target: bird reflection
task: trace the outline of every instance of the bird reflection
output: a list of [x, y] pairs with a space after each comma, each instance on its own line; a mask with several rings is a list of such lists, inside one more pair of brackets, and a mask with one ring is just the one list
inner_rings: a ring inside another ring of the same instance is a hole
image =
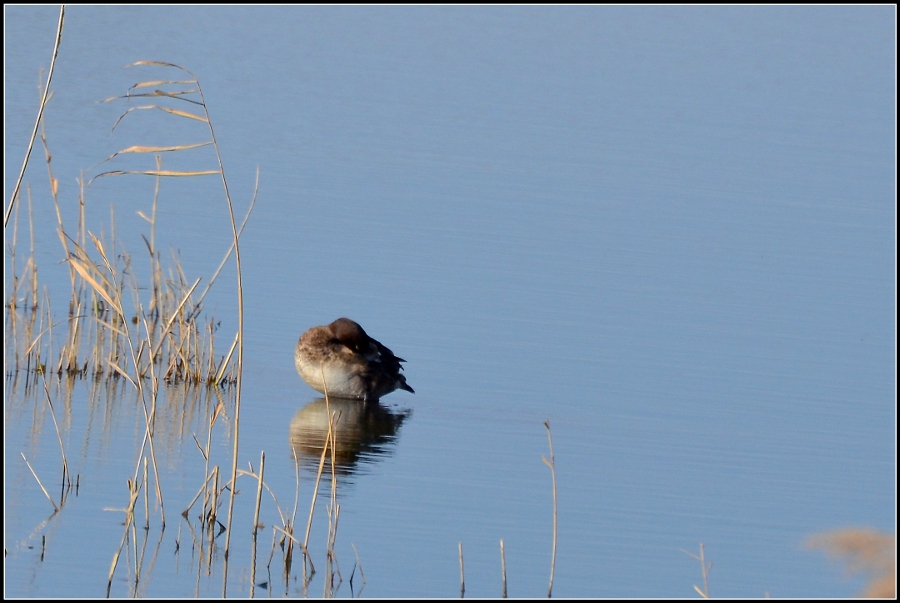
[[[329, 397], [328, 401], [324, 398], [318, 398], [299, 410], [291, 420], [290, 429], [291, 444], [302, 467], [315, 471], [318, 467], [328, 434], [329, 412], [334, 413], [335, 447], [335, 470], [343, 475], [352, 474], [360, 461], [371, 462], [380, 456], [391, 453], [398, 429], [405, 419], [411, 414], [411, 410], [397, 411], [387, 408], [377, 402]], [[330, 452], [326, 458], [325, 474], [330, 473]]]

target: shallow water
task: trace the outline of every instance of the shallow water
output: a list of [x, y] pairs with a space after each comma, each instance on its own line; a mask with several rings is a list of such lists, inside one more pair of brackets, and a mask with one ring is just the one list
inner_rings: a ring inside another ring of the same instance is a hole
[[[76, 222], [79, 174], [153, 165], [145, 156], [100, 161], [131, 145], [200, 142], [204, 130], [139, 111], [109, 133], [128, 102], [97, 104], [141, 81], [173, 76], [160, 70], [122, 67], [139, 59], [183, 64], [201, 79], [239, 215], [245, 213], [260, 166], [259, 200], [242, 237], [245, 334], [240, 463], [257, 467], [262, 450], [274, 497], [264, 497], [259, 548], [268, 560], [274, 524], [294, 506], [296, 433], [318, 398], [293, 369], [292, 350], [302, 330], [348, 315], [403, 358], [414, 394], [387, 395], [375, 430], [356, 430], [336, 481], [341, 520], [334, 549], [344, 578], [337, 595], [346, 597], [357, 553], [365, 575], [364, 597], [457, 596], [459, 589], [458, 544], [464, 547], [467, 596], [500, 596], [499, 540], [504, 539], [510, 596], [543, 596], [549, 578], [553, 507], [545, 419], [552, 429], [558, 483], [559, 527], [554, 596], [687, 597], [700, 582], [699, 563], [681, 551], [706, 547], [712, 596], [836, 597], [858, 593], [863, 583], [802, 544], [810, 534], [856, 524], [895, 533], [895, 25], [891, 8], [368, 7], [70, 7], [45, 123], [66, 224]], [[144, 425], [132, 390], [98, 391], [89, 383], [53, 388], [70, 464], [82, 480], [55, 517], [19, 452], [52, 484], [59, 467], [59, 447], [43, 395], [25, 396], [6, 381], [6, 596], [101, 596], [122, 534], [125, 481], [133, 476]], [[168, 527], [153, 514], [137, 588], [133, 557], [122, 557], [113, 596], [218, 596], [222, 593], [221, 536], [207, 565], [203, 538], [181, 516], [202, 482], [205, 465], [192, 436], [203, 442], [215, 395], [173, 389], [163, 392], [157, 445]], [[211, 276], [232, 238], [219, 180], [199, 178], [162, 181], [156, 239], [179, 254], [188, 279]], [[39, 67], [48, 65], [57, 18], [55, 7], [6, 7], [6, 191], [9, 198], [36, 112]], [[89, 229], [108, 233], [113, 204], [118, 239], [138, 257], [155, 183], [142, 177], [96, 179], [85, 192]], [[55, 308], [63, 312], [68, 285], [40, 147], [26, 175], [35, 205], [35, 256]], [[321, 595], [327, 522], [324, 498], [318, 506], [310, 542], [318, 573], [304, 592], [297, 560], [285, 586], [277, 545], [271, 572], [254, 594]], [[228, 595], [249, 595], [250, 537], [255, 491], [248, 478], [237, 501]], [[228, 348], [237, 324], [233, 267], [228, 266], [210, 295], [205, 310], [222, 322], [216, 348]], [[305, 449], [297, 514], [303, 527], [311, 498], [315, 450]], [[216, 461], [230, 470], [230, 402], [211, 442]], [[214, 169], [211, 152], [165, 155], [164, 167]]]

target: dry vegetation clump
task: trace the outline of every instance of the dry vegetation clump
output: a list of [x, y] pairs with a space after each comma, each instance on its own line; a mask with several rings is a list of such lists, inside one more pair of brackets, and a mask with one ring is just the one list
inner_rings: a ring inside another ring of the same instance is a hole
[[846, 569], [849, 574], [866, 573], [868, 583], [858, 597], [896, 599], [896, 538], [870, 528], [849, 528], [816, 535], [807, 540], [807, 547], [824, 550], [829, 556], [842, 559], [846, 565]]

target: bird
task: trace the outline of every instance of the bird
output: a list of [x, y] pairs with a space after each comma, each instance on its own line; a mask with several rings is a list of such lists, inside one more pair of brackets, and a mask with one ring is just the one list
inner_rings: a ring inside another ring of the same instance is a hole
[[301, 335], [295, 351], [295, 364], [299, 374], [313, 389], [331, 396], [374, 402], [397, 389], [401, 389], [414, 393], [413, 388], [407, 384], [406, 377], [401, 373], [405, 360], [394, 355], [392, 351], [378, 341], [369, 336], [359, 324], [348, 318], [339, 318], [328, 325], [312, 327]]

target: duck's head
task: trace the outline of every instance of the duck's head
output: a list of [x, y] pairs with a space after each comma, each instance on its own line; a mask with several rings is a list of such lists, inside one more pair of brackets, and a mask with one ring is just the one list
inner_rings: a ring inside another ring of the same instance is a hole
[[334, 337], [342, 344], [354, 351], [359, 352], [368, 348], [370, 338], [359, 324], [352, 320], [347, 318], [340, 318], [328, 325]]

